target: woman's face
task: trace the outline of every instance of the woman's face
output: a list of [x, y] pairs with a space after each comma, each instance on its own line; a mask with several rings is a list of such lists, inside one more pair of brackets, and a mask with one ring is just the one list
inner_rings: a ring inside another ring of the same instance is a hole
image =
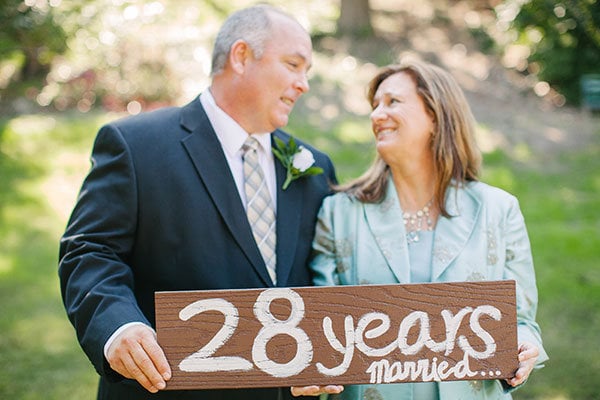
[[373, 110], [371, 114], [372, 129], [376, 139], [376, 147], [378, 152], [389, 165], [396, 159], [404, 159], [421, 155], [425, 152], [431, 156], [431, 138], [434, 128], [433, 117], [427, 111], [422, 99], [417, 93], [416, 85], [412, 77], [403, 71], [390, 76], [383, 81], [377, 89], [372, 104]]

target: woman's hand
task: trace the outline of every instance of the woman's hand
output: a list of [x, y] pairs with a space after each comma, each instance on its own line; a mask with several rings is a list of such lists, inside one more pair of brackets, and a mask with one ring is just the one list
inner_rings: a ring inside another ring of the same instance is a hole
[[539, 355], [539, 351], [538, 347], [531, 343], [527, 342], [522, 342], [519, 346], [519, 356], [518, 354], [519, 366], [514, 377], [506, 380], [509, 385], [515, 387], [521, 384], [526, 381], [534, 367], [536, 361]]
[[291, 387], [291, 392], [294, 397], [303, 396], [318, 396], [325, 393], [330, 394], [337, 394], [343, 391], [344, 387], [340, 385], [332, 385], [322, 386], [312, 385], [314, 386], [296, 387]]

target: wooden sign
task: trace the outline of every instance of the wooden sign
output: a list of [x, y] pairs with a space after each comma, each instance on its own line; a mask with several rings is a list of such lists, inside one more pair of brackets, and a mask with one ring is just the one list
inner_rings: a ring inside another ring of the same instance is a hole
[[157, 292], [155, 296], [157, 335], [172, 368], [172, 379], [168, 382], [167, 389], [193, 389], [263, 387], [460, 380], [503, 379], [512, 377], [518, 366], [517, 351], [515, 281], [489, 281], [452, 283], [318, 287], [172, 292]]

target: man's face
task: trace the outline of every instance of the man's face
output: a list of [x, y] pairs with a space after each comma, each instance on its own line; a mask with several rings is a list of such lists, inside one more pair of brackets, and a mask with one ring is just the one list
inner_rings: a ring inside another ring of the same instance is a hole
[[250, 57], [244, 73], [244, 98], [249, 99], [250, 106], [246, 117], [250, 133], [263, 132], [270, 132], [276, 129], [287, 125], [290, 112], [298, 98], [309, 89], [307, 74], [312, 62], [312, 44], [309, 36], [297, 23], [280, 16], [274, 16], [272, 20], [272, 30], [270, 38], [265, 44], [263, 53], [260, 59]]

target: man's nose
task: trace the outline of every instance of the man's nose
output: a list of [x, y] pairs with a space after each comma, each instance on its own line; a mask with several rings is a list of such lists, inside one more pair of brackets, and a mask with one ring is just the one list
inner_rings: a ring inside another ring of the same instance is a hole
[[306, 74], [302, 74], [302, 76], [297, 79], [295, 83], [295, 87], [299, 92], [304, 93], [308, 92], [310, 88], [307, 75]]

